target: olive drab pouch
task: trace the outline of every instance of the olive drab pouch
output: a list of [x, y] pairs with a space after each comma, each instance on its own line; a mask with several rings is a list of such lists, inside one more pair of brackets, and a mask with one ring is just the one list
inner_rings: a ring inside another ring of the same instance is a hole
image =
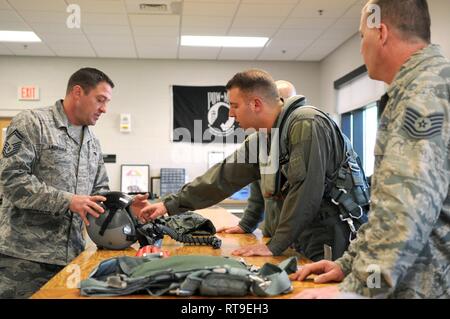
[[101, 262], [88, 278], [80, 282], [80, 295], [85, 296], [118, 296], [134, 294], [148, 294], [154, 296], [158, 296], [166, 294], [180, 296], [200, 295], [205, 296], [243, 296], [251, 294], [262, 297], [279, 295], [292, 291], [292, 286], [288, 276], [297, 270], [297, 260], [294, 256], [289, 258], [277, 265], [267, 263], [258, 270], [240, 261], [228, 257], [187, 255], [162, 258], [156, 254], [151, 256], [141, 257], [116, 257]]
[[189, 234], [195, 236], [203, 236], [214, 235], [216, 232], [215, 226], [213, 224], [210, 220], [194, 212], [189, 211], [182, 214], [170, 216], [166, 216], [159, 219], [161, 224], [167, 226], [175, 231], [179, 234], [184, 235]]

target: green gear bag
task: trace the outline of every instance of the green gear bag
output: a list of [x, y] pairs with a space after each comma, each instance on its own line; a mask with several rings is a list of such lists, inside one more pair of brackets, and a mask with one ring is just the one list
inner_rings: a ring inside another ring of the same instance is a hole
[[80, 292], [82, 296], [118, 296], [142, 293], [157, 296], [166, 294], [182, 296], [190, 296], [196, 294], [204, 296], [245, 296], [251, 294], [262, 297], [279, 295], [292, 291], [292, 286], [288, 276], [297, 270], [297, 257], [290, 257], [278, 265], [267, 263], [257, 270], [253, 267], [234, 259], [226, 257], [193, 255], [177, 256], [162, 258], [157, 254], [144, 257], [119, 257], [108, 259], [100, 263], [96, 269], [89, 275], [88, 279], [81, 281], [80, 286]]

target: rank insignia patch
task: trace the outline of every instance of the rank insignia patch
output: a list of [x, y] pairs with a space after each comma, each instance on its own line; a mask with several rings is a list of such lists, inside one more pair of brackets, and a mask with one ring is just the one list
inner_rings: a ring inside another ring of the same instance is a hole
[[6, 158], [7, 158], [17, 153], [20, 149], [23, 140], [23, 136], [22, 135], [18, 130], [14, 130], [12, 133], [7, 136], [3, 150], [2, 155]]
[[407, 107], [403, 125], [403, 128], [407, 133], [410, 137], [417, 139], [428, 139], [440, 135], [441, 133], [444, 120], [444, 113], [434, 113], [428, 116], [424, 116], [415, 110]]

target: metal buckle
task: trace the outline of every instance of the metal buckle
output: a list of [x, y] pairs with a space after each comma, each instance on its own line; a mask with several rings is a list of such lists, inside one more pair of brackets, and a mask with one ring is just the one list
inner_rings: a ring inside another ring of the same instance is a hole
[[351, 162], [348, 162], [349, 167], [352, 171], [356, 172], [360, 172], [360, 167], [358, 165]]
[[357, 219], [358, 219], [358, 220], [362, 218], [363, 214], [364, 214], [363, 211], [362, 207], [358, 205], [359, 210], [360, 208], [360, 213], [358, 217], [357, 217], [351, 214], [353, 213], [349, 212], [349, 214], [352, 218]]
[[[335, 204], [337, 207], [339, 204], [336, 200], [332, 198], [331, 200], [333, 204]], [[346, 194], [347, 194], [347, 191], [344, 189], [339, 189], [340, 192]], [[340, 193], [338, 197], [342, 196], [341, 195]]]
[[353, 222], [352, 218], [344, 218], [343, 215], [340, 215], [340, 217], [341, 221], [346, 222], [349, 226], [352, 233], [356, 233], [356, 229], [353, 223]]

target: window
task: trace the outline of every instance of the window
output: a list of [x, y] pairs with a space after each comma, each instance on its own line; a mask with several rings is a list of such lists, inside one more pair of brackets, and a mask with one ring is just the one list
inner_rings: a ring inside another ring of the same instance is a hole
[[374, 151], [378, 122], [378, 107], [376, 101], [359, 109], [346, 113], [342, 115], [342, 131], [351, 141], [355, 151], [356, 151], [360, 158], [365, 172], [367, 176], [371, 176], [373, 174], [374, 166]]
[[337, 111], [341, 116], [341, 126], [344, 133], [350, 139], [355, 150], [361, 159], [362, 165], [367, 176], [372, 176], [374, 169], [374, 152], [378, 123], [378, 101], [385, 91], [385, 85], [383, 82], [371, 80], [368, 75], [365, 66], [361, 66], [343, 77], [335, 81], [334, 85], [337, 95]]

